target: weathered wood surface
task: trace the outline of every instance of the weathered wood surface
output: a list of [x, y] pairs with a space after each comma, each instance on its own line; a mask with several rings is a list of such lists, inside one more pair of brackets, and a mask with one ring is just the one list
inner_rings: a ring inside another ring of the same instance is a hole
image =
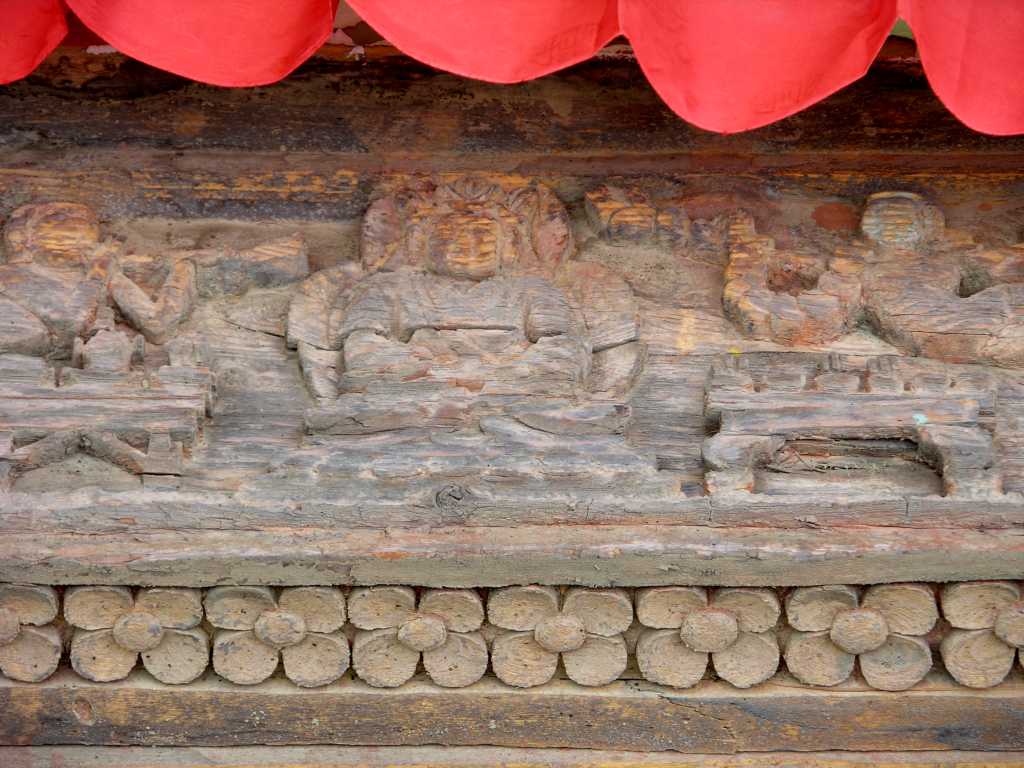
[[991, 184], [1021, 185], [1020, 139], [990, 138], [962, 126], [933, 95], [919, 69], [887, 64], [821, 103], [768, 127], [734, 137], [714, 136], [686, 124], [663, 105], [632, 61], [593, 61], [533, 83], [510, 87], [468, 81], [405, 60], [398, 62], [314, 62], [283, 82], [266, 88], [224, 90], [191, 83], [138, 67], [102, 74], [80, 90], [27, 80], [0, 89], [1, 200], [7, 205], [42, 196], [102, 205], [104, 214], [159, 213], [174, 216], [317, 217], [358, 216], [369, 201], [370, 188], [383, 173], [451, 170], [515, 171], [557, 179], [562, 192], [575, 188], [577, 178], [638, 173], [812, 178], [813, 182], [861, 189], [894, 174], [918, 174], [958, 195], [968, 174], [988, 175]]
[[[435, 587], [496, 587], [530, 582], [595, 586], [652, 586], [678, 584], [733, 586], [794, 586], [841, 583], [866, 584], [893, 581], [961, 581], [975, 579], [1018, 579], [1024, 571], [1024, 536], [1017, 529], [985, 531], [950, 528], [912, 529], [867, 526], [831, 529], [805, 528], [736, 527], [720, 530], [702, 526], [656, 525], [519, 525], [512, 527], [445, 527], [342, 530], [306, 527], [202, 531], [177, 528], [171, 515], [161, 524], [123, 521], [118, 532], [82, 533], [29, 525], [0, 536], [0, 580], [57, 584], [99, 584], [209, 586], [228, 580], [254, 585], [377, 584], [407, 583]], [[210, 516], [222, 512], [211, 506]]]
[[138, 678], [111, 685], [86, 684], [57, 677], [41, 686], [0, 682], [0, 705], [6, 716], [0, 722], [0, 744], [15, 745], [97, 744], [163, 746], [302, 745], [486, 745], [516, 747], [574, 747], [703, 753], [848, 750], [1020, 750], [1024, 710], [1020, 705], [1024, 684], [1018, 676], [985, 693], [953, 689], [940, 674], [912, 693], [876, 693], [851, 687], [825, 691], [790, 687], [783, 679], [747, 692], [710, 683], [680, 693], [649, 684], [621, 682], [593, 692], [562, 681], [528, 692], [511, 690], [487, 679], [465, 689], [450, 692], [426, 683], [414, 683], [396, 691], [382, 691], [351, 682], [309, 694], [272, 681], [244, 690], [210, 679], [182, 688], [160, 688]]
[[89, 768], [100, 764], [112, 768], [363, 768], [370, 765], [382, 768], [643, 768], [650, 765], [659, 768], [830, 768], [1015, 768], [1024, 765], [1024, 752], [1011, 752], [848, 752], [764, 753], [731, 756], [562, 749], [470, 747], [69, 747], [0, 747], [0, 762], [11, 768]]

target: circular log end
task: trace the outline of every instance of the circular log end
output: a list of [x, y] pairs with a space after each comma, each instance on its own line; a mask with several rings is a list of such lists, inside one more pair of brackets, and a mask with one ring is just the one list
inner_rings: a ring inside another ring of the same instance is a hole
[[488, 661], [488, 650], [483, 637], [478, 633], [463, 634], [449, 633], [446, 642], [440, 647], [424, 652], [423, 657], [424, 668], [434, 683], [443, 687], [454, 688], [465, 687], [479, 680], [486, 672]]
[[215, 638], [212, 658], [214, 670], [222, 677], [234, 683], [242, 685], [251, 685], [259, 683], [271, 676], [277, 668], [279, 657], [278, 650], [264, 643], [251, 631], [227, 631], [218, 632]]
[[420, 653], [406, 646], [398, 640], [397, 631], [393, 629], [381, 629], [358, 632], [352, 647], [352, 665], [355, 672], [363, 681], [374, 687], [391, 688], [400, 686], [412, 678], [416, 671], [420, 658]]
[[137, 652], [148, 651], [158, 646], [164, 637], [164, 631], [157, 619], [150, 614], [142, 611], [130, 611], [119, 618], [113, 628], [113, 635], [118, 644], [128, 650]]
[[189, 683], [200, 677], [207, 668], [210, 658], [209, 640], [205, 632], [200, 629], [195, 628], [186, 630], [166, 630], [162, 642], [156, 647], [141, 654], [144, 667], [155, 678], [164, 684], [177, 685]]
[[258, 618], [255, 624], [254, 629], [257, 638], [270, 647], [280, 649], [294, 645], [302, 641], [306, 634], [306, 625], [302, 616], [284, 610], [264, 611]]
[[0, 669], [6, 677], [23, 682], [40, 682], [51, 676], [57, 669], [62, 655], [62, 643], [59, 631], [53, 626], [36, 627], [28, 626], [22, 628], [17, 637], [12, 641], [4, 645], [0, 645]]
[[739, 627], [736, 617], [730, 612], [713, 608], [709, 608], [689, 613], [684, 617], [680, 632], [681, 639], [690, 649], [699, 652], [714, 652], [723, 651], [734, 643], [739, 635]]
[[110, 628], [93, 631], [80, 630], [76, 633], [71, 643], [70, 658], [73, 669], [83, 678], [96, 682], [110, 682], [124, 679], [133, 670], [139, 653], [124, 648], [117, 643]]
[[295, 587], [285, 589], [281, 592], [278, 602], [280, 609], [303, 617], [308, 632], [331, 633], [341, 629], [346, 620], [346, 608], [345, 597], [339, 589], [332, 587]]
[[997, 616], [994, 627], [995, 634], [1008, 645], [1019, 648], [1024, 647], [1024, 601], [1019, 601], [1002, 609]]
[[976, 630], [953, 630], [941, 642], [941, 654], [946, 669], [955, 680], [963, 685], [974, 688], [985, 688], [997, 685], [1006, 677], [1013, 665], [1016, 649], [1006, 644], [990, 630], [986, 629]]
[[680, 688], [687, 688], [697, 684], [705, 675], [709, 654], [694, 651], [686, 647], [681, 640], [677, 631], [669, 629], [645, 630], [638, 640], [635, 653], [638, 665], [645, 679], [657, 684]]
[[530, 585], [498, 589], [491, 592], [488, 598], [487, 611], [489, 621], [495, 626], [514, 631], [529, 631], [534, 629], [541, 620], [557, 614], [559, 609], [559, 596], [557, 590], [550, 586]]
[[846, 680], [854, 670], [855, 656], [844, 651], [833, 643], [828, 632], [804, 632], [794, 631], [788, 637], [784, 656], [788, 670], [799, 680], [807, 685], [824, 686], [834, 686]]
[[557, 653], [577, 650], [583, 645], [586, 639], [586, 630], [583, 622], [578, 616], [565, 614], [561, 614], [544, 619], [537, 624], [534, 634], [537, 643], [546, 650], [552, 653]]
[[878, 690], [897, 691], [909, 689], [925, 677], [932, 667], [932, 655], [928, 643], [922, 638], [892, 634], [878, 648], [860, 655], [859, 660], [861, 671], [868, 685]]
[[500, 634], [493, 642], [491, 652], [492, 669], [497, 677], [507, 685], [523, 688], [541, 685], [551, 680], [557, 669], [558, 655], [545, 649], [537, 643], [532, 632]]
[[878, 611], [862, 608], [840, 612], [836, 615], [829, 633], [830, 639], [842, 650], [855, 655], [874, 650], [882, 646], [888, 637], [889, 629], [884, 617]]
[[726, 649], [712, 654], [714, 668], [719, 677], [738, 688], [748, 688], [766, 681], [776, 673], [780, 658], [780, 652], [777, 638], [773, 632], [753, 633], [741, 632], [737, 640]]
[[585, 642], [579, 649], [561, 654], [567, 676], [577, 684], [590, 687], [607, 685], [616, 680], [625, 671], [627, 664], [627, 651], [624, 639], [620, 637], [606, 637], [598, 635], [588, 635]]
[[281, 653], [285, 674], [296, 685], [307, 688], [324, 686], [339, 679], [348, 669], [350, 661], [350, 653], [347, 639], [340, 633], [330, 634], [308, 633], [301, 642], [283, 649]]
[[620, 589], [595, 589], [573, 588], [566, 593], [563, 608], [563, 613], [577, 615], [583, 622], [587, 633], [609, 637], [625, 632], [633, 622], [633, 607], [628, 592]]
[[680, 627], [685, 616], [691, 612], [705, 607], [708, 603], [707, 591], [701, 587], [670, 586], [666, 587], [656, 587], [639, 590], [636, 595], [636, 612], [638, 620], [646, 627], [658, 629], [668, 629]]
[[438, 648], [444, 644], [447, 638], [447, 632], [444, 622], [436, 616], [428, 615], [420, 615], [412, 618], [402, 624], [398, 631], [398, 640], [403, 644], [416, 651], [422, 652]]

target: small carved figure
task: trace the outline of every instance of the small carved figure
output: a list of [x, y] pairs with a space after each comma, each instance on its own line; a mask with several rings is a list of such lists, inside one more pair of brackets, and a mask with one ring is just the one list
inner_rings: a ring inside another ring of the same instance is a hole
[[[492, 184], [464, 178], [442, 183], [413, 186], [378, 200], [368, 211], [363, 232], [363, 267], [341, 266], [308, 278], [289, 308], [288, 342], [297, 349], [305, 380], [316, 404], [305, 412], [310, 435], [346, 438], [344, 455], [319, 464], [316, 485], [330, 484], [332, 477], [351, 477], [354, 494], [368, 477], [403, 479], [406, 495], [418, 494], [420, 483], [430, 482], [429, 495], [437, 499], [446, 471], [478, 486], [462, 496], [499, 494], [513, 483], [541, 487], [543, 477], [555, 478], [551, 486], [585, 480], [600, 491], [622, 479], [632, 487], [663, 493], [653, 456], [643, 456], [627, 446], [624, 435], [631, 411], [626, 400], [643, 364], [638, 305], [628, 285], [601, 265], [567, 262], [573, 246], [566, 212], [552, 192], [539, 184]], [[609, 466], [594, 468], [594, 462], [608, 458]]]
[[966, 234], [947, 227], [941, 211], [915, 193], [897, 191], [873, 194], [867, 199], [861, 222], [861, 238], [827, 253], [818, 248], [805, 251], [779, 251], [771, 239], [757, 234], [750, 216], [737, 215], [730, 234], [730, 259], [726, 274], [724, 304], [726, 312], [748, 337], [791, 345], [819, 345], [833, 341], [862, 323], [871, 326], [881, 337], [908, 353], [955, 363], [989, 363], [1005, 367], [1019, 367], [1024, 364], [1024, 249], [1020, 247], [982, 249]]
[[861, 298], [860, 263], [838, 255], [829, 257], [819, 252], [779, 251], [771, 238], [757, 234], [753, 219], [744, 213], [733, 219], [729, 235], [729, 263], [726, 270], [723, 300], [726, 314], [735, 320], [745, 334], [756, 339], [776, 341], [790, 345], [818, 344], [834, 340], [851, 330], [857, 318]]

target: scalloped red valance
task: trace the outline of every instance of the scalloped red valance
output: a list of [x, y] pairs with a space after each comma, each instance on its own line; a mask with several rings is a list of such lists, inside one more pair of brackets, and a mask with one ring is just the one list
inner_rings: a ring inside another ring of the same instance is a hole
[[[864, 75], [899, 16], [914, 30], [924, 68], [935, 93], [962, 122], [981, 132], [1004, 135], [1024, 132], [1024, 5], [1020, 0], [623, 0], [350, 0], [351, 7], [399, 49], [432, 66], [470, 77], [502, 83], [529, 80], [590, 57], [617, 35], [627, 36], [649, 81], [669, 106], [684, 119], [709, 130], [728, 133], [759, 127], [797, 112]], [[279, 81], [308, 57], [330, 37], [338, 0], [21, 0], [0, 0], [0, 84], [29, 74], [66, 34], [65, 12], [72, 11], [100, 37], [130, 57], [196, 80], [224, 86], [247, 86]]]

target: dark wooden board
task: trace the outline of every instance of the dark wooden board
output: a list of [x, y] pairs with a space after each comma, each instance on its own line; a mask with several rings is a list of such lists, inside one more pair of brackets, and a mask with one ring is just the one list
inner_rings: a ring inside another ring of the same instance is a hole
[[581, 180], [640, 174], [784, 181], [785, 177], [858, 195], [876, 189], [880, 178], [904, 177], [911, 185], [934, 184], [954, 198], [973, 180], [1018, 195], [1024, 175], [1019, 161], [1024, 139], [987, 137], [961, 125], [932, 94], [919, 68], [890, 62], [876, 66], [864, 79], [809, 109], [765, 128], [733, 136], [720, 136], [692, 127], [669, 111], [646, 82], [635, 60], [595, 60], [524, 85], [502, 86], [467, 80], [398, 58], [371, 62], [313, 62], [282, 83], [262, 88], [223, 89], [191, 83], [132, 64], [73, 89], [36, 77], [0, 89], [0, 201], [6, 206], [28, 199], [71, 199], [96, 205], [105, 215], [136, 215], [334, 218], [361, 214], [374, 183], [390, 174], [462, 170], [506, 171], [546, 177], [570, 198]]
[[10, 768], [94, 768], [99, 765], [109, 768], [364, 768], [371, 765], [380, 768], [646, 768], [760, 768], [765, 765], [792, 768], [1013, 768], [1024, 765], [1024, 752], [960, 752], [770, 753], [731, 756], [589, 750], [474, 747], [241, 747], [218, 748], [116, 747], [0, 747], [0, 763]]
[[682, 692], [642, 683], [618, 683], [595, 690], [560, 681], [532, 691], [513, 691], [487, 678], [472, 687], [451, 691], [416, 681], [397, 690], [378, 690], [348, 680], [318, 691], [301, 691], [275, 680], [252, 688], [235, 687], [210, 678], [181, 688], [155, 685], [141, 674], [120, 685], [85, 684], [61, 674], [38, 686], [0, 683], [0, 743], [7, 745], [91, 744], [165, 746], [304, 745], [316, 744], [402, 746], [439, 744], [523, 747], [567, 747], [730, 754], [738, 752], [908, 750], [1020, 750], [1024, 725], [1024, 682], [1017, 676], [998, 687], [980, 693], [954, 688], [939, 674], [906, 693], [881, 693], [849, 687], [836, 690], [790, 687], [784, 679], [745, 692], [711, 682]]

